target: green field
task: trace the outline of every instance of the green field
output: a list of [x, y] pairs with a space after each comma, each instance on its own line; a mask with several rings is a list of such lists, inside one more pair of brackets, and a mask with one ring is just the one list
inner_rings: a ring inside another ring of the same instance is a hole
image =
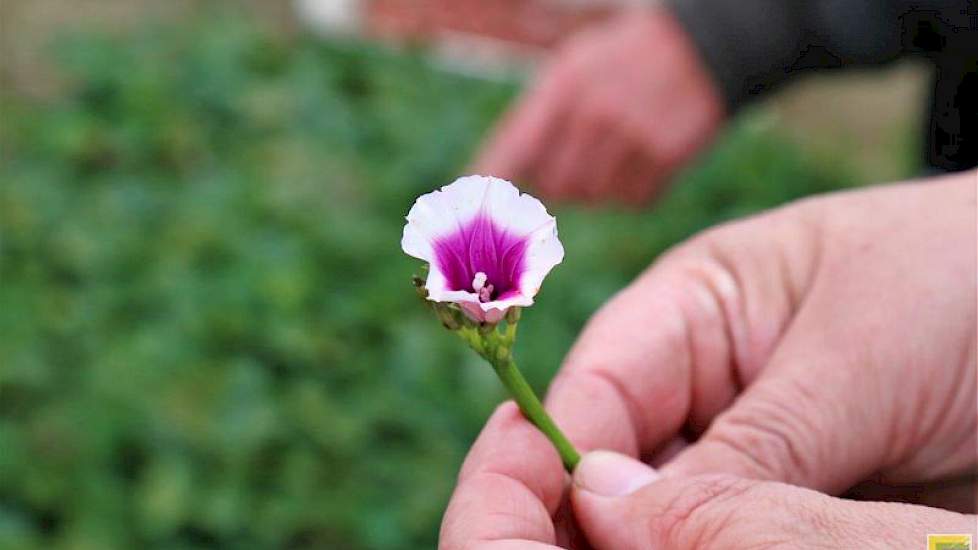
[[[305, 36], [283, 36], [247, 22], [210, 20], [130, 29], [122, 37], [89, 33], [61, 39], [52, 49], [65, 84], [58, 96], [39, 100], [4, 91], [0, 108], [0, 547], [5, 549], [212, 548], [430, 549], [465, 450], [503, 394], [490, 369], [441, 328], [419, 304], [409, 281], [418, 264], [399, 250], [403, 218], [415, 197], [454, 179], [518, 85], [472, 80], [433, 69], [418, 52], [396, 53], [361, 44], [330, 44]], [[580, 327], [597, 307], [667, 247], [706, 226], [809, 194], [856, 183], [844, 159], [827, 162], [804, 155], [749, 115], [741, 119], [656, 208], [642, 213], [553, 205], [567, 253], [531, 309], [524, 312], [518, 356], [532, 384], [542, 391]]]

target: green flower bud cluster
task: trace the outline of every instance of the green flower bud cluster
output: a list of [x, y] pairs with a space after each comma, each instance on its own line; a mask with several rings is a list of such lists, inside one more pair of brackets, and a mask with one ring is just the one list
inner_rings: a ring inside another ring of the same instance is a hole
[[429, 300], [424, 277], [415, 275], [413, 279], [413, 284], [418, 295], [426, 305], [432, 309], [443, 326], [456, 334], [472, 349], [488, 362], [519, 407], [524, 416], [538, 428], [552, 442], [568, 472], [572, 472], [581, 457], [549, 415], [517, 367], [512, 354], [522, 309], [516, 306], [509, 309], [499, 323], [480, 322], [471, 319], [454, 303], [436, 302]]

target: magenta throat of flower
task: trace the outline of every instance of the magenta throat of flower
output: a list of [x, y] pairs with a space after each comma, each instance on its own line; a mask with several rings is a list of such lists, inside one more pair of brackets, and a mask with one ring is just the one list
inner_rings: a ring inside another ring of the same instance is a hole
[[529, 244], [526, 237], [514, 235], [498, 227], [488, 216], [481, 214], [466, 224], [460, 225], [457, 231], [437, 240], [434, 244], [438, 269], [443, 273], [448, 290], [478, 293], [480, 302], [503, 300], [521, 292], [519, 282], [525, 270], [525, 253]]

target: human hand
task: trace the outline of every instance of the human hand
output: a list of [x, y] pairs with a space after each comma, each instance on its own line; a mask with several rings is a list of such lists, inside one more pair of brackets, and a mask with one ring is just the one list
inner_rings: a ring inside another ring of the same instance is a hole
[[[703, 474], [726, 474], [748, 479], [776, 481], [836, 494], [871, 476], [886, 484], [920, 483], [974, 474], [976, 462], [975, 283], [975, 171], [937, 180], [818, 197], [708, 231], [668, 253], [612, 300], [588, 324], [552, 386], [546, 402], [553, 417], [580, 450], [607, 449], [661, 463], [664, 480], [650, 486], [665, 494], [713, 494], [713, 484], [698, 481]], [[462, 548], [480, 541], [486, 548], [585, 547], [578, 526], [600, 547], [606, 540], [589, 530], [580, 498], [574, 497], [573, 519], [562, 498], [565, 480], [557, 454], [509, 402], [494, 414], [469, 454], [442, 526], [442, 549]], [[780, 495], [789, 489], [778, 485], [755, 484]], [[892, 525], [876, 524], [870, 534], [890, 533]], [[669, 459], [685, 445], [681, 432], [700, 437]], [[752, 498], [730, 500], [738, 506], [754, 507]], [[716, 519], [715, 530], [734, 528]]]
[[752, 480], [730, 475], [704, 475], [663, 478], [652, 468], [637, 460], [609, 451], [596, 451], [585, 456], [575, 471], [571, 497], [576, 517], [594, 548], [621, 550], [659, 548], [683, 548], [737, 550], [767, 548], [923, 548], [926, 533], [976, 533], [976, 517], [934, 508], [890, 502], [862, 502], [833, 497], [811, 490], [776, 482]]
[[628, 203], [643, 203], [653, 196], [670, 176], [713, 138], [725, 111], [719, 93], [685, 32], [667, 11], [634, 9], [605, 24], [584, 31], [571, 38], [513, 109], [507, 114], [479, 155], [472, 171], [531, 183], [547, 198], [595, 201], [614, 199]]

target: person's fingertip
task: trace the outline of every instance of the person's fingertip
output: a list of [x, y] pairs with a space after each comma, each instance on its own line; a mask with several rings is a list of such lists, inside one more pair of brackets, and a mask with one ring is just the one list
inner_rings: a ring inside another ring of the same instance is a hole
[[602, 496], [611, 497], [625, 496], [635, 492], [660, 478], [659, 472], [640, 461], [615, 452], [598, 450], [585, 454], [576, 468], [573, 475], [573, 481], [576, 488]]

